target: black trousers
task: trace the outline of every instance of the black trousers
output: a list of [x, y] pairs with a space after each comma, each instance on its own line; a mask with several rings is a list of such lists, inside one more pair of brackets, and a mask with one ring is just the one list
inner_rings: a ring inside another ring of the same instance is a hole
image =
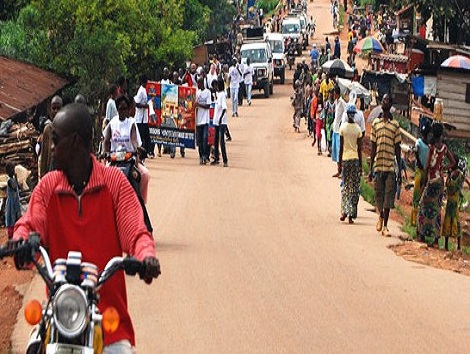
[[238, 104], [240, 107], [243, 103], [243, 98], [246, 97], [246, 91], [244, 82], [240, 82], [239, 84], [238, 97]]
[[146, 151], [145, 158], [147, 153], [153, 152], [152, 147], [149, 129], [148, 123], [137, 123], [137, 125], [141, 139], [142, 139], [142, 145]]
[[214, 158], [217, 162], [219, 159], [219, 144], [222, 155], [223, 162], [226, 163], [228, 162], [227, 155], [226, 151], [225, 136], [227, 126], [226, 124], [222, 124], [218, 126], [215, 126], [214, 148]]

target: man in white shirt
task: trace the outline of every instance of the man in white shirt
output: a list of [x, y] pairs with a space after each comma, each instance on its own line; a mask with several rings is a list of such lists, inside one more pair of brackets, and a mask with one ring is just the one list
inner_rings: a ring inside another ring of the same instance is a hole
[[241, 79], [242, 73], [239, 68], [237, 59], [233, 57], [232, 61], [232, 65], [229, 69], [229, 81], [230, 97], [232, 109], [232, 117], [237, 116], [238, 118], [238, 96], [239, 84]]
[[210, 120], [209, 113], [209, 109], [212, 101], [211, 96], [211, 91], [204, 87], [204, 78], [201, 77], [197, 82], [198, 88], [196, 92], [196, 101], [195, 105], [196, 109], [196, 137], [200, 160], [200, 164], [207, 164], [209, 159], [208, 138], [208, 128]]
[[337, 163], [338, 168], [337, 173], [334, 174], [333, 177], [341, 177], [339, 160], [340, 140], [340, 128], [342, 121], [343, 115], [346, 111], [346, 103], [341, 96], [340, 91], [340, 87], [336, 85], [334, 88], [335, 106], [335, 116], [333, 124], [332, 145], [332, 150], [331, 154], [332, 156], [332, 160]]
[[147, 77], [144, 73], [140, 78], [140, 86], [136, 95], [134, 98], [135, 104], [135, 116], [134, 116], [142, 141], [142, 145], [147, 153], [151, 152], [151, 144], [149, 128], [148, 123], [148, 102], [146, 89], [145, 87], [147, 83]]
[[169, 85], [173, 83], [171, 82], [170, 77], [170, 72], [168, 68], [166, 66], [163, 70], [162, 74], [162, 78], [160, 82], [161, 84], [165, 84]]
[[206, 78], [207, 83], [206, 87], [210, 89], [213, 87], [212, 84], [212, 82], [217, 80], [217, 77], [216, 66], [213, 62], [210, 66], [209, 72], [207, 73]]
[[253, 83], [253, 68], [251, 65], [250, 58], [247, 58], [246, 67], [245, 66], [243, 77], [244, 75], [244, 81], [246, 94], [248, 105], [250, 106], [251, 104], [252, 85]]
[[225, 87], [223, 78], [220, 78], [216, 81], [212, 81], [213, 91], [216, 91], [216, 101], [214, 111], [213, 124], [215, 128], [214, 147], [214, 159], [211, 163], [211, 165], [219, 164], [219, 144], [221, 149], [224, 167], [228, 167], [228, 162], [225, 143], [225, 134], [227, 127], [227, 107]]

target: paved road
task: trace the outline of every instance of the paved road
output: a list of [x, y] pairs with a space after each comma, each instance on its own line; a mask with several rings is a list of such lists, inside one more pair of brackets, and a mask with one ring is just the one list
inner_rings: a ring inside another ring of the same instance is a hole
[[[149, 161], [151, 175], [149, 209], [156, 231], [155, 236], [163, 273], [154, 285], [148, 286], [135, 279], [129, 279], [130, 307], [137, 333], [137, 348], [140, 353], [299, 353], [468, 353], [470, 328], [470, 278], [449, 272], [425, 267], [398, 258], [386, 246], [398, 240], [381, 238], [374, 230], [375, 215], [366, 209], [371, 207], [361, 201], [356, 225], [341, 224], [338, 219], [340, 202], [339, 180], [331, 178], [336, 166], [325, 156], [319, 157], [306, 136], [304, 125], [301, 134], [293, 133], [291, 121], [292, 110], [289, 100], [291, 90], [290, 79], [284, 86], [275, 85], [273, 97], [254, 99], [251, 107], [240, 107], [240, 117], [229, 120], [233, 141], [228, 143], [229, 167], [200, 166], [195, 152], [189, 151], [185, 159], [164, 157]], [[319, 0], [315, 7], [318, 33], [329, 32], [328, 0]], [[16, 348], [22, 348], [27, 330], [19, 324], [15, 336]], [[40, 284], [34, 283], [25, 296], [44, 290]], [[398, 235], [399, 227], [392, 223], [391, 231]]]

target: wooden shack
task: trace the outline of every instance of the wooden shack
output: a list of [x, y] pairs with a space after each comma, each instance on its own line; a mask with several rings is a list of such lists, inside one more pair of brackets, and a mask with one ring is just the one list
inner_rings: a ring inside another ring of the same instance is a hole
[[447, 68], [442, 67], [438, 70], [437, 79], [436, 97], [443, 100], [443, 119], [457, 128], [449, 132], [449, 136], [464, 138], [470, 138], [470, 70]]

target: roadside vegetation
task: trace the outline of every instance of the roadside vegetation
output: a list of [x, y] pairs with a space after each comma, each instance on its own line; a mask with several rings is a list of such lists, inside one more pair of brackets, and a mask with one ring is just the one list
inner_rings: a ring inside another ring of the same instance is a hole
[[99, 0], [89, 0], [81, 3], [71, 0], [41, 1], [37, 0], [27, 1], [4, 0], [0, 10], [0, 55], [31, 63], [39, 67], [69, 78], [73, 84], [64, 94], [66, 100], [81, 91], [93, 105], [106, 97], [108, 84], [115, 81], [122, 75], [130, 79], [132, 85], [137, 82], [138, 77], [143, 73], [156, 78], [165, 65], [170, 68], [184, 67], [186, 60], [192, 57], [192, 49], [193, 45], [225, 34], [235, 13], [235, 7], [227, 1], [215, 0], [117, 0], [104, 4]]

